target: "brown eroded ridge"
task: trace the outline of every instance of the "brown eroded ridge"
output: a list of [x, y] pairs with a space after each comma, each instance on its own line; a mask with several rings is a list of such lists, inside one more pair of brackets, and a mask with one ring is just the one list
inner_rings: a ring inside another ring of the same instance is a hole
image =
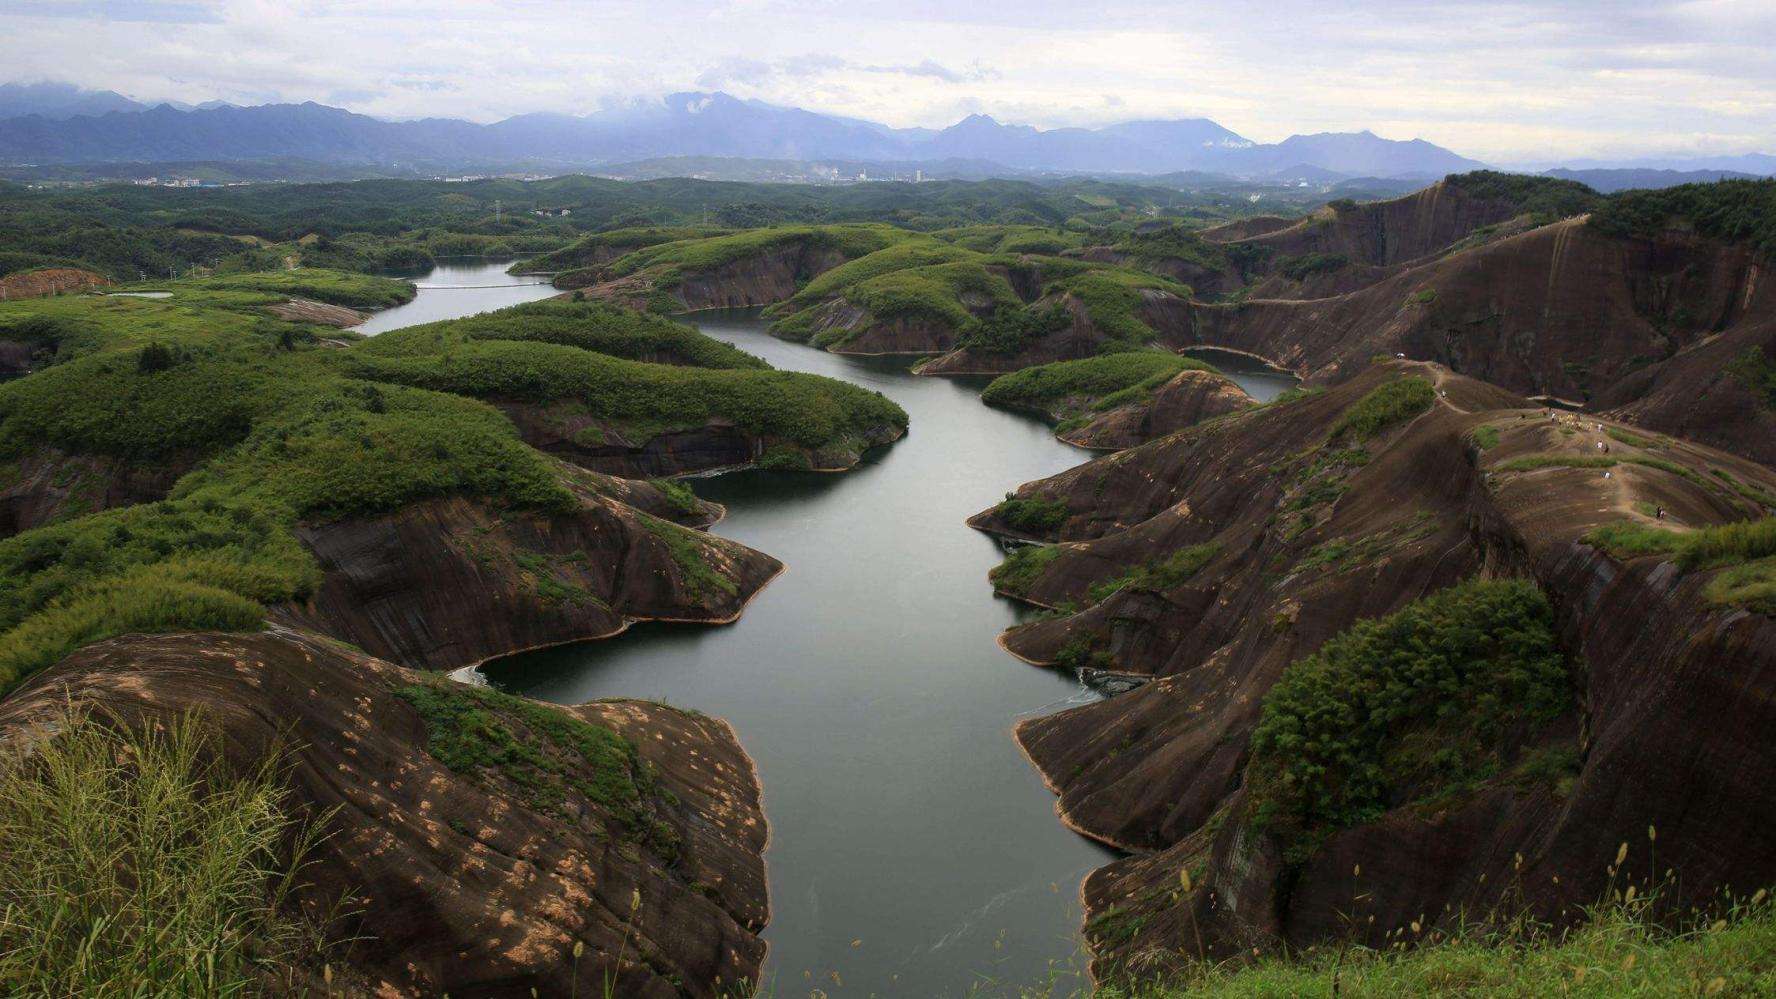
[[[1423, 362], [1376, 362], [1324, 391], [1222, 417], [1020, 487], [1017, 499], [1058, 505], [1065, 514], [1043, 538], [1056, 548], [1009, 592], [1060, 614], [1006, 632], [1004, 646], [1032, 663], [1064, 662], [1152, 679], [1134, 690], [1095, 704], [1021, 722], [1015, 736], [1056, 794], [1067, 825], [1132, 853], [1087, 879], [1088, 930], [1100, 974], [1200, 947], [1220, 955], [1273, 944], [1303, 946], [1352, 933], [1374, 945], [1410, 921], [1493, 911], [1511, 893], [1544, 919], [1569, 920], [1601, 894], [1617, 844], [1658, 828], [1658, 866], [1680, 872], [1682, 905], [1702, 901], [1725, 884], [1757, 886], [1776, 878], [1767, 828], [1776, 816], [1757, 776], [1776, 763], [1761, 733], [1771, 724], [1776, 628], [1766, 613], [1708, 598], [1711, 570], [1685, 570], [1669, 556], [1618, 559], [1586, 539], [1594, 528], [1626, 521], [1681, 530], [1762, 517], [1776, 499], [1776, 475], [1753, 463], [1701, 445], [1636, 434], [1612, 421], [1549, 411], [1503, 390]], [[1501, 775], [1429, 805], [1401, 800], [1376, 819], [1334, 832], [1304, 861], [1252, 823], [1250, 740], [1267, 694], [1288, 667], [1349, 627], [1472, 577], [1530, 579], [1550, 600], [1577, 692], [1570, 709], [1520, 736]], [[1418, 377], [1437, 394], [1423, 411], [1369, 436], [1339, 430], [1341, 418], [1372, 392]], [[1513, 769], [1543, 750], [1573, 752], [1577, 767], [1564, 784], [1512, 778]], [[1023, 536], [995, 507], [971, 520], [980, 529]], [[1182, 870], [1193, 872], [1191, 896], [1176, 898]], [[1651, 873], [1645, 851], [1634, 854], [1637, 877]]]

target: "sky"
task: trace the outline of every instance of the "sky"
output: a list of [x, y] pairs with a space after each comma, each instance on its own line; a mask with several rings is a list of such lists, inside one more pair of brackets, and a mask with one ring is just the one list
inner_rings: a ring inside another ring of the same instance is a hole
[[1206, 117], [1261, 143], [1309, 132], [1369, 129], [1389, 138], [1422, 138], [1498, 165], [1587, 157], [1776, 151], [1776, 0], [1469, 2], [1465, 0], [1269, 0], [1265, 3], [1041, 0], [971, 3], [966, 0], [581, 0], [280, 0], [0, 0], [0, 81], [67, 81], [145, 100], [316, 101], [384, 117], [444, 116], [486, 121], [535, 110], [580, 113], [682, 90], [712, 90], [903, 126], [944, 127], [973, 112], [1041, 127], [1172, 117]]

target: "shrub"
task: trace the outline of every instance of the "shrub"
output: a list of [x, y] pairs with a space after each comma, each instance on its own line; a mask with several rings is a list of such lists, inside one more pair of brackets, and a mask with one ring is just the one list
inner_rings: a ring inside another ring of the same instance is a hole
[[1095, 603], [1125, 589], [1158, 593], [1173, 589], [1188, 581], [1220, 551], [1220, 545], [1214, 541], [1185, 547], [1135, 566], [1123, 575], [1094, 584], [1088, 591], [1088, 599]]
[[1500, 432], [1497, 427], [1488, 425], [1475, 428], [1471, 433], [1470, 437], [1476, 446], [1482, 450], [1487, 450], [1497, 446], [1500, 441]]
[[1687, 184], [1653, 190], [1631, 190], [1618, 193], [1601, 202], [1589, 217], [1588, 225], [1613, 236], [1651, 238], [1680, 223], [1689, 226], [1704, 237], [1749, 245], [1767, 259], [1776, 259], [1776, 179], [1726, 180], [1713, 183]]
[[999, 518], [1014, 530], [1030, 534], [1044, 534], [1054, 530], [1063, 524], [1070, 513], [1064, 502], [1037, 497], [1021, 498], [1009, 496], [994, 510]]
[[1389, 382], [1370, 391], [1346, 409], [1334, 425], [1330, 436], [1334, 439], [1347, 435], [1359, 441], [1366, 440], [1390, 427], [1413, 418], [1427, 411], [1435, 402], [1436, 394], [1432, 384], [1423, 377], [1411, 376]]
[[1250, 784], [1254, 789], [1255, 822], [1284, 836], [1295, 859], [1304, 859], [1324, 833], [1373, 820], [1393, 807], [1492, 775], [1510, 748], [1509, 733], [1550, 720], [1572, 707], [1572, 683], [1555, 639], [1552, 607], [1539, 589], [1527, 581], [1475, 579], [1430, 595], [1387, 617], [1356, 622], [1310, 656], [1291, 664], [1266, 698], [1253, 739]]
[[1062, 308], [1023, 308], [1002, 304], [987, 317], [971, 320], [963, 326], [956, 340], [957, 347], [984, 354], [1005, 355], [1015, 354], [1034, 341], [1065, 328], [1071, 323], [1071, 316]]
[[[1771, 954], [1776, 951], [1776, 909], [1767, 890], [1746, 899], [1730, 900], [1726, 913], [1695, 912], [1675, 920], [1657, 906], [1658, 892], [1642, 892], [1626, 902], [1616, 898], [1586, 910], [1571, 929], [1511, 926], [1507, 920], [1460, 921], [1441, 918], [1421, 935], [1380, 948], [1346, 945], [1269, 951], [1248, 961], [1201, 961], [1174, 977], [1143, 972], [1133, 983], [1120, 973], [1096, 988], [1095, 999], [1248, 999], [1289, 996], [1418, 997], [1445, 999], [1480, 996], [1521, 997], [1567, 996], [1600, 999], [1685, 995], [1733, 997], [1759, 995], [1769, 992]], [[1144, 915], [1113, 909], [1124, 925]]]
[[1618, 463], [1617, 459], [1600, 456], [1569, 454], [1537, 454], [1524, 456], [1506, 461], [1496, 466], [1498, 471], [1524, 471], [1552, 467], [1591, 468], [1612, 468]]
[[884, 396], [838, 380], [810, 374], [769, 370], [698, 368], [637, 362], [552, 343], [472, 339], [436, 353], [385, 356], [373, 350], [345, 352], [342, 362], [352, 373], [370, 380], [398, 383], [482, 399], [541, 403], [572, 402], [590, 417], [623, 423], [642, 430], [702, 425], [712, 418], [725, 418], [746, 432], [816, 448], [870, 435], [884, 427], [906, 427], [906, 413]]
[[982, 391], [982, 401], [990, 405], [1043, 411], [1054, 415], [1058, 404], [1077, 397], [1085, 400], [1080, 408], [1103, 410], [1142, 400], [1183, 370], [1215, 370], [1204, 362], [1161, 351], [1138, 351], [1027, 367], [995, 379]]
[[1659, 441], [1646, 437], [1615, 427], [1608, 427], [1605, 431], [1607, 435], [1618, 442], [1642, 449], [1653, 449], [1659, 446]]
[[1776, 361], [1767, 359], [1761, 347], [1751, 347], [1741, 354], [1729, 365], [1728, 371], [1754, 393], [1766, 408], [1776, 408]]
[[1520, 212], [1555, 219], [1573, 217], [1593, 210], [1605, 199], [1586, 185], [1574, 181], [1532, 175], [1482, 170], [1446, 176], [1445, 183], [1479, 199], [1509, 202]]
[[355, 347], [354, 353], [391, 357], [448, 353], [471, 341], [512, 341], [545, 343], [571, 347], [615, 357], [696, 367], [768, 369], [766, 362], [678, 321], [601, 302], [542, 301], [459, 319], [422, 325], [384, 333]]
[[190, 283], [200, 289], [224, 291], [253, 291], [281, 297], [292, 296], [356, 308], [385, 308], [409, 302], [417, 295], [413, 283], [395, 279], [316, 268], [298, 268], [293, 270], [264, 271], [200, 279]]
[[1620, 559], [1645, 555], [1677, 553], [1683, 546], [1683, 536], [1678, 532], [1631, 522], [1621, 522], [1597, 526], [1583, 537], [1585, 542], [1604, 549]]
[[1060, 549], [1053, 545], [1025, 545], [1017, 548], [1010, 552], [1000, 564], [989, 571], [989, 579], [997, 590], [1010, 595], [1020, 597], [1025, 596], [1046, 569], [1060, 555]]
[[1316, 274], [1334, 272], [1348, 266], [1350, 262], [1348, 255], [1337, 253], [1328, 253], [1314, 252], [1295, 257], [1279, 258], [1277, 263], [1278, 269], [1284, 276], [1292, 280], [1303, 281]]

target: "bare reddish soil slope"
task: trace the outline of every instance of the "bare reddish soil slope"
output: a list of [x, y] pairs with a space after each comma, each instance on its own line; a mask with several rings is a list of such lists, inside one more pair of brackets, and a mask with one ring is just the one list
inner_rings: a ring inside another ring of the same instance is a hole
[[[563, 762], [561, 800], [549, 801], [503, 769], [485, 765], [456, 771], [428, 750], [429, 722], [409, 698], [416, 689], [459, 698], [448, 681], [405, 669], [303, 632], [275, 628], [263, 634], [175, 634], [119, 638], [89, 647], [34, 678], [0, 704], [0, 729], [19, 739], [75, 703], [129, 728], [169, 723], [195, 705], [220, 729], [224, 757], [252, 771], [270, 754], [282, 753], [294, 816], [323, 833], [301, 876], [300, 912], [322, 922], [347, 990], [356, 994], [520, 997], [600, 992], [639, 997], [722, 996], [757, 978], [766, 947], [757, 935], [768, 918], [763, 851], [766, 829], [752, 764], [724, 722], [646, 702], [606, 701], [569, 708], [533, 704], [528, 716], [497, 700], [482, 716]], [[617, 733], [635, 754], [619, 775], [568, 752], [533, 726], [553, 712]], [[632, 807], [605, 803], [576, 787], [635, 780], [641, 797]]]
[[[783, 568], [776, 559], [714, 535], [684, 528], [631, 506], [618, 497], [629, 496], [670, 514], [670, 503], [652, 486], [578, 473], [575, 478], [582, 509], [565, 517], [492, 509], [460, 497], [413, 504], [391, 515], [303, 526], [297, 532], [325, 570], [322, 586], [304, 603], [277, 608], [274, 618], [344, 640], [379, 656], [417, 667], [449, 670], [521, 650], [613, 635], [639, 619], [718, 624], [735, 621], [750, 598]], [[720, 509], [704, 504], [676, 515], [690, 523], [708, 524]]]
[[1338, 297], [1307, 300], [1259, 300], [1201, 307], [1194, 320], [1199, 340], [1262, 354], [1313, 380], [1336, 380], [1384, 353], [1431, 360], [1524, 394], [1581, 402], [1669, 433], [1682, 433], [1767, 463], [1776, 462], [1776, 416], [1725, 369], [1750, 347], [1776, 348], [1776, 289], [1753, 251], [1674, 231], [1654, 240], [1603, 235], [1574, 218], [1404, 268], [1370, 286]]
[[1139, 445], [1208, 420], [1256, 405], [1248, 395], [1229, 379], [1215, 372], [1185, 369], [1153, 392], [1147, 400], [1106, 410], [1077, 427], [1060, 431], [1057, 436], [1068, 443], [1097, 450], [1118, 450]]
[[[1620, 562], [1581, 540], [1593, 527], [1666, 510], [1665, 526], [1697, 526], [1766, 515], [1776, 501], [1776, 474], [1719, 451], [1665, 438], [1613, 438], [1585, 418], [1553, 419], [1509, 393], [1429, 365], [1396, 362], [1368, 367], [1345, 383], [1297, 401], [1238, 412], [1020, 488], [1018, 498], [1059, 504], [1063, 515], [1035, 569], [997, 577], [1001, 590], [1061, 613], [1006, 633], [1003, 644], [1021, 657], [1154, 678], [1129, 694], [1020, 724], [1016, 737], [1059, 796], [1059, 813], [1071, 827], [1134, 853], [1091, 876], [1084, 889], [1100, 974], [1201, 948], [1217, 954], [1337, 939], [1350, 932], [1375, 945], [1413, 921], [1436, 926], [1458, 909], [1481, 914], [1519, 899], [1542, 917], [1564, 920], [1600, 895], [1618, 843], [1634, 843], [1628, 867], [1638, 879], [1652, 871], [1646, 828], [1657, 827], [1657, 867], [1677, 871], [1676, 903], [1698, 903], [1726, 884], [1748, 888], [1776, 881], [1776, 800], [1762, 789], [1776, 750], [1762, 735], [1776, 722], [1776, 622], [1755, 610], [1714, 604], [1702, 594], [1712, 575], [1656, 557]], [[1273, 835], [1253, 831], [1248, 788], [1249, 741], [1265, 697], [1284, 669], [1351, 625], [1478, 574], [1533, 579], [1552, 601], [1577, 692], [1568, 712], [1521, 738], [1499, 776], [1431, 803], [1403, 802], [1380, 818], [1334, 834], [1305, 861], [1289, 859]], [[1439, 395], [1426, 413], [1367, 440], [1327, 437], [1345, 411], [1381, 383], [1412, 374], [1433, 382]], [[1555, 777], [1518, 771], [1546, 753], [1568, 753], [1574, 768]], [[1022, 536], [996, 508], [973, 519], [978, 528]], [[1561, 466], [1601, 458], [1606, 444], [1611, 468]], [[1179, 898], [1180, 871], [1192, 872], [1192, 895]], [[1554, 455], [1531, 468], [1507, 464], [1530, 455]]]
[[44, 268], [0, 277], [0, 301], [44, 297], [86, 290], [110, 284], [109, 280], [102, 275], [82, 269], [61, 267], [57, 268]]

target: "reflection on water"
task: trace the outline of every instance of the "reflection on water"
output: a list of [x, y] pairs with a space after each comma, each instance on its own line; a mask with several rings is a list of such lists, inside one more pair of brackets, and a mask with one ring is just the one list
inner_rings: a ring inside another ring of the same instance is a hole
[[489, 681], [505, 689], [566, 704], [609, 695], [651, 698], [725, 717], [758, 763], [772, 835], [767, 857], [772, 895], [770, 975], [781, 996], [821, 987], [828, 995], [960, 995], [982, 976], [1028, 983], [1078, 958], [1078, 881], [1112, 855], [1066, 830], [1055, 818], [1052, 798], [1008, 735], [1014, 721], [1097, 698], [1072, 676], [1023, 665], [993, 641], [1021, 612], [991, 595], [985, 576], [1002, 554], [994, 541], [965, 527], [964, 520], [1022, 482], [1061, 471], [1088, 456], [1054, 440], [1047, 426], [981, 405], [976, 387], [906, 374], [906, 360], [843, 358], [770, 338], [756, 319], [705, 313], [697, 324], [782, 368], [819, 372], [880, 390], [908, 409], [910, 436], [845, 474], [742, 472], [689, 481], [698, 493], [730, 508], [716, 531], [783, 559], [788, 568], [732, 626], [641, 625], [613, 640], [524, 654], [484, 668]]
[[1294, 375], [1268, 364], [1261, 359], [1242, 352], [1221, 348], [1204, 346], [1187, 348], [1181, 353], [1210, 364], [1218, 369], [1256, 401], [1260, 403], [1268, 402], [1300, 383]]
[[358, 333], [373, 334], [420, 324], [471, 315], [553, 296], [560, 293], [540, 277], [508, 275], [505, 270], [513, 261], [491, 261], [478, 258], [440, 262], [434, 269], [414, 279], [418, 290], [416, 298], [409, 303], [375, 313], [364, 323], [354, 328]]

